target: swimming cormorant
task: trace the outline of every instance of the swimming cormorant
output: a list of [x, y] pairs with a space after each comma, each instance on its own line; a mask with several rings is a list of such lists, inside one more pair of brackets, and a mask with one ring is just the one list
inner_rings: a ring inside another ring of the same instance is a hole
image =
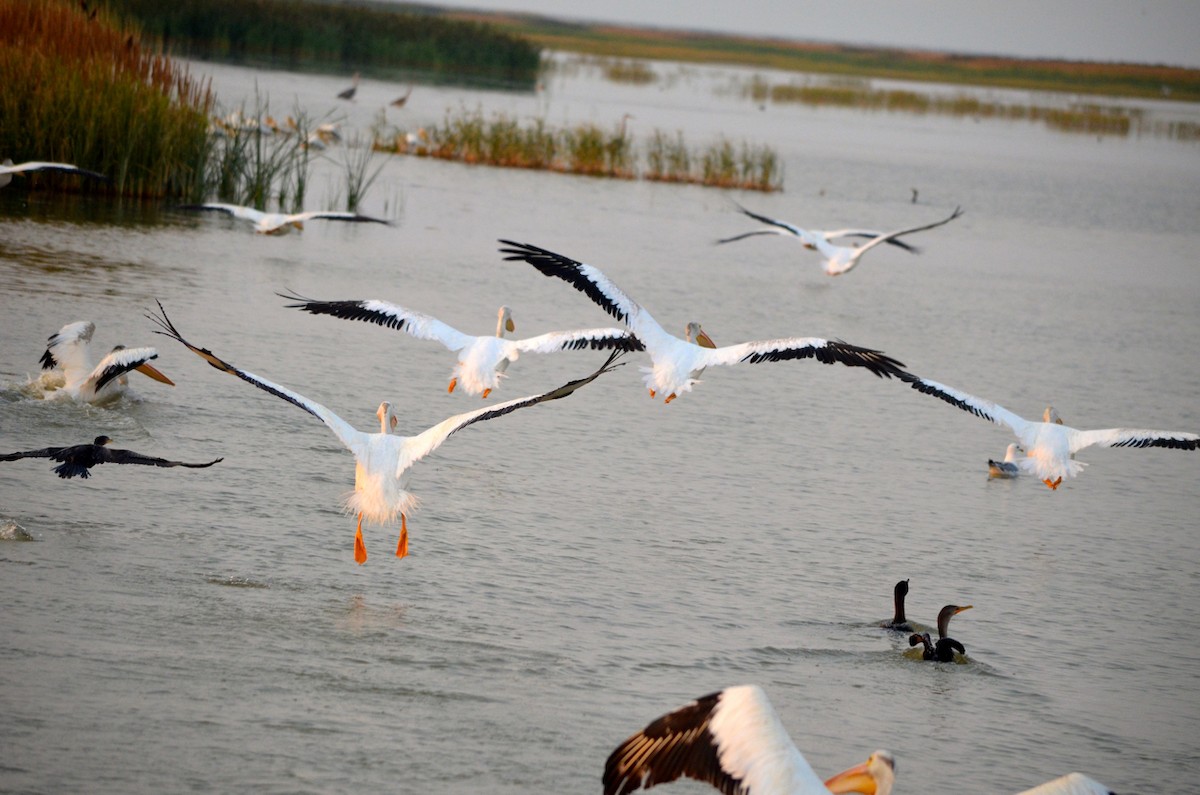
[[897, 631], [912, 632], [913, 628], [907, 621], [905, 614], [905, 598], [909, 589], [909, 580], [905, 579], [896, 583], [894, 587], [894, 617], [881, 623], [881, 627]]
[[939, 613], [937, 622], [939, 637], [935, 644], [928, 633], [912, 634], [909, 638], [909, 646], [915, 646], [920, 643], [924, 645], [923, 660], [934, 660], [940, 662], [953, 662], [955, 650], [962, 654], [966, 653], [965, 647], [959, 642], [948, 636], [948, 625], [950, 620], [954, 615], [972, 608], [972, 605], [963, 606], [951, 605], [946, 605]]

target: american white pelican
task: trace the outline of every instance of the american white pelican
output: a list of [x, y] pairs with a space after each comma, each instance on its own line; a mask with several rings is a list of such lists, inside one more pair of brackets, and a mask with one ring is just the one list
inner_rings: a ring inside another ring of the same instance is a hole
[[1073, 772], [1017, 794], [1020, 795], [1116, 795], [1108, 787], [1078, 772]]
[[53, 171], [76, 174], [102, 180], [109, 181], [107, 176], [99, 173], [81, 168], [71, 164], [33, 161], [15, 164], [7, 157], [0, 165], [0, 188], [7, 186], [11, 181], [13, 175], [40, 171]]
[[1074, 455], [1080, 450], [1093, 445], [1108, 447], [1161, 447], [1196, 451], [1200, 435], [1182, 432], [1118, 428], [1094, 430], [1080, 430], [1064, 425], [1053, 406], [1046, 407], [1042, 422], [1029, 421], [990, 401], [905, 372], [900, 377], [915, 389], [999, 425], [1007, 425], [1015, 434], [1027, 455], [1015, 461], [1021, 472], [1034, 474], [1051, 489], [1056, 489], [1065, 477], [1075, 477], [1087, 465], [1074, 460]]
[[198, 204], [179, 205], [181, 210], [215, 211], [224, 213], [239, 219], [254, 223], [256, 234], [282, 234], [290, 231], [292, 227], [302, 230], [304, 221], [319, 219], [353, 222], [367, 222], [391, 225], [390, 221], [349, 212], [325, 211], [310, 211], [293, 214], [264, 212], [250, 207], [221, 203], [204, 203]]
[[518, 409], [565, 397], [614, 367], [613, 362], [620, 353], [615, 351], [600, 368], [590, 375], [543, 394], [524, 397], [453, 416], [414, 436], [408, 437], [393, 435], [398, 420], [389, 402], [381, 402], [376, 413], [380, 423], [380, 433], [370, 433], [358, 431], [324, 406], [282, 386], [240, 369], [218, 357], [209, 350], [195, 346], [185, 340], [170, 321], [160, 303], [161, 315], [147, 314], [162, 330], [156, 332], [177, 340], [217, 369], [235, 376], [306, 411], [326, 424], [356, 459], [355, 489], [345, 500], [347, 510], [358, 515], [354, 555], [360, 565], [368, 559], [361, 531], [363, 519], [380, 525], [401, 518], [401, 532], [396, 553], [397, 557], [407, 556], [407, 533], [406, 516], [416, 506], [416, 497], [406, 490], [412, 466], [435, 450], [452, 434], [474, 423], [502, 416]]
[[339, 99], [350, 100], [354, 99], [360, 79], [360, 74], [356, 71], [353, 76], [352, 81], [352, 86], [338, 93], [337, 96]]
[[966, 653], [965, 647], [958, 641], [948, 636], [948, 627], [950, 619], [955, 615], [966, 610], [972, 609], [972, 605], [963, 606], [951, 605], [946, 605], [939, 612], [937, 623], [939, 637], [935, 644], [931, 639], [929, 633], [912, 634], [909, 638], [910, 647], [919, 643], [923, 644], [923, 659], [941, 662], [954, 662], [954, 651], [962, 654]]
[[0, 454], [0, 461], [11, 461], [26, 458], [49, 458], [62, 463], [52, 469], [63, 479], [77, 477], [84, 479], [90, 477], [90, 468], [103, 463], [124, 464], [135, 464], [165, 467], [207, 468], [223, 460], [219, 458], [206, 463], [194, 464], [147, 456], [130, 450], [107, 447], [112, 441], [108, 436], [102, 435], [95, 438], [93, 443], [4, 454]]
[[[808, 230], [771, 218], [751, 212], [739, 205], [740, 212], [769, 225], [769, 228], [752, 231], [716, 241], [721, 244], [763, 234], [793, 235], [807, 248], [817, 250], [825, 258], [822, 265], [826, 275], [836, 276], [846, 273], [857, 265], [863, 255], [872, 248], [885, 243], [898, 246], [914, 253], [915, 248], [897, 239], [902, 236], [944, 225], [964, 214], [961, 208], [956, 208], [949, 217], [929, 224], [886, 232], [856, 229], [844, 229], [828, 231]], [[858, 246], [844, 246], [833, 244], [832, 240], [843, 237], [866, 237], [871, 239]]]
[[1009, 479], [1016, 478], [1021, 470], [1016, 462], [1016, 454], [1024, 451], [1017, 443], [1010, 443], [1007, 447], [1004, 459], [1000, 461], [988, 459], [989, 479]]
[[822, 782], [794, 744], [763, 691], [755, 685], [743, 685], [707, 695], [657, 719], [619, 745], [608, 758], [603, 776], [604, 795], [622, 795], [685, 777], [704, 782], [729, 795], [807, 795], [858, 792], [873, 795], [889, 795], [896, 778], [892, 754], [877, 749], [866, 762]]
[[630, 298], [598, 269], [536, 246], [501, 240], [508, 247], [500, 249], [506, 260], [521, 260], [532, 265], [545, 275], [560, 278], [584, 293], [612, 316], [626, 323], [650, 355], [654, 367], [642, 369], [644, 382], [652, 398], [662, 392], [668, 404], [682, 393], [690, 391], [706, 367], [800, 359], [814, 359], [826, 364], [838, 363], [853, 367], [864, 367], [881, 377], [899, 374], [902, 364], [879, 351], [863, 348], [840, 341], [817, 338], [788, 338], [750, 342], [718, 348], [696, 322], [687, 323], [687, 340], [672, 336], [662, 328], [647, 311]]
[[154, 347], [127, 348], [118, 345], [96, 365], [92, 365], [90, 345], [95, 329], [94, 322], [80, 321], [66, 325], [48, 338], [47, 347], [40, 360], [44, 371], [62, 367], [64, 382], [59, 392], [76, 400], [97, 404], [112, 400], [125, 393], [128, 384], [126, 374], [132, 370], [136, 370], [159, 382], [174, 386], [174, 382], [148, 363], [159, 356]]
[[508, 306], [500, 306], [495, 335], [475, 336], [466, 334], [433, 317], [388, 302], [377, 300], [315, 301], [298, 296], [279, 293], [280, 297], [300, 302], [286, 305], [312, 313], [368, 322], [402, 331], [418, 339], [438, 341], [458, 356], [447, 391], [452, 392], [460, 385], [467, 394], [488, 397], [508, 368], [523, 353], [549, 353], [577, 349], [642, 350], [642, 345], [629, 331], [613, 328], [601, 328], [547, 333], [531, 338], [516, 340], [505, 339], [503, 334], [516, 330]]
[[897, 582], [894, 587], [894, 615], [892, 619], [884, 621], [880, 624], [881, 627], [901, 632], [912, 632], [913, 628], [907, 620], [905, 613], [905, 604], [906, 596], [909, 590], [909, 580], [905, 579]]

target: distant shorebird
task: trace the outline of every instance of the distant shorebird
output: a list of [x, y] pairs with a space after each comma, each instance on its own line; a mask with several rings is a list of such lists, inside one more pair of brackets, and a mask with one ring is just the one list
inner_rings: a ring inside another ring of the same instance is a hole
[[1200, 443], [1200, 435], [1184, 432], [1118, 428], [1095, 430], [1080, 430], [1064, 425], [1054, 406], [1047, 407], [1041, 422], [1027, 420], [990, 401], [905, 372], [899, 377], [916, 390], [940, 399], [956, 407], [999, 425], [1008, 425], [1027, 454], [1015, 462], [1022, 473], [1034, 474], [1051, 489], [1057, 489], [1064, 478], [1077, 476], [1087, 464], [1073, 460], [1075, 453], [1090, 446], [1117, 447], [1161, 447], [1195, 451]]
[[325, 211], [310, 211], [296, 214], [268, 213], [250, 207], [220, 203], [179, 205], [180, 210], [211, 211], [219, 212], [253, 223], [256, 232], [262, 234], [282, 234], [288, 232], [291, 228], [302, 229], [305, 221], [319, 219], [352, 222], [365, 222], [392, 225], [390, 221], [349, 212]]
[[389, 103], [392, 106], [398, 108], [403, 108], [408, 100], [414, 88], [410, 85], [406, 93], [398, 97]]
[[314, 301], [294, 295], [279, 294], [284, 298], [298, 302], [286, 306], [312, 313], [368, 322], [405, 332], [414, 338], [437, 341], [457, 354], [457, 363], [454, 368], [448, 391], [453, 393], [459, 384], [468, 395], [480, 394], [486, 399], [499, 382], [509, 365], [525, 353], [542, 354], [581, 349], [606, 350], [643, 350], [642, 345], [629, 331], [615, 328], [601, 328], [553, 332], [526, 339], [505, 339], [504, 334], [516, 330], [508, 306], [500, 306], [495, 335], [468, 335], [431, 316], [380, 300]]
[[361, 531], [363, 519], [382, 525], [400, 518], [401, 530], [396, 555], [403, 558], [408, 552], [407, 514], [416, 506], [416, 496], [406, 491], [412, 467], [434, 451], [454, 433], [475, 423], [503, 416], [515, 410], [566, 397], [614, 367], [615, 353], [591, 375], [545, 393], [512, 400], [450, 417], [419, 434], [409, 437], [393, 435], [398, 420], [389, 401], [380, 403], [376, 413], [380, 423], [380, 432], [372, 433], [359, 431], [324, 406], [285, 387], [238, 368], [216, 356], [212, 351], [192, 345], [181, 336], [159, 303], [160, 315], [147, 315], [162, 328], [159, 333], [176, 340], [217, 369], [240, 379], [307, 412], [323, 422], [353, 454], [356, 462], [355, 489], [346, 499], [346, 508], [358, 516], [354, 550], [355, 559], [360, 565], [368, 559]]
[[352, 81], [353, 83], [351, 87], [340, 92], [336, 95], [339, 99], [350, 100], [354, 99], [360, 79], [360, 74], [356, 71], [353, 76]]
[[988, 459], [989, 479], [1009, 479], [1016, 478], [1020, 473], [1020, 468], [1016, 462], [1016, 453], [1025, 451], [1017, 444], [1013, 442], [1007, 446], [1004, 458], [1000, 461]]
[[12, 180], [12, 175], [43, 171], [52, 171], [75, 174], [105, 181], [110, 181], [106, 175], [69, 164], [61, 163], [32, 161], [14, 165], [12, 159], [6, 158], [0, 165], [0, 188], [7, 186]]
[[[767, 234], [791, 236], [797, 239], [807, 248], [818, 251], [824, 257], [823, 268], [827, 275], [836, 276], [846, 273], [855, 267], [866, 252], [881, 244], [888, 243], [915, 253], [915, 248], [899, 240], [900, 237], [941, 226], [961, 216], [964, 212], [958, 207], [949, 217], [933, 223], [885, 232], [857, 229], [844, 229], [828, 231], [809, 230], [753, 212], [739, 206], [739, 210], [747, 216], [769, 225], [767, 229], [761, 229], [718, 240], [718, 245], [754, 236]], [[832, 240], [842, 237], [857, 237], [870, 238], [867, 242], [857, 246], [843, 246], [834, 244]]]
[[895, 762], [889, 751], [877, 750], [865, 762], [822, 782], [795, 745], [764, 692], [756, 685], [742, 685], [712, 693], [660, 717], [621, 743], [608, 757], [602, 779], [604, 795], [623, 795], [686, 777], [707, 783], [723, 793], [745, 795], [810, 795], [853, 792], [889, 795], [895, 783]]
[[207, 468], [223, 460], [219, 458], [209, 462], [194, 464], [151, 457], [130, 450], [107, 447], [112, 441], [108, 436], [102, 435], [95, 438], [93, 443], [4, 454], [0, 454], [0, 461], [10, 461], [28, 458], [49, 458], [62, 463], [52, 469], [62, 479], [77, 477], [84, 479], [90, 477], [90, 468], [103, 463], [145, 465], [163, 467]]
[[96, 326], [90, 321], [80, 321], [66, 325], [48, 338], [47, 347], [40, 360], [43, 370], [62, 368], [64, 383], [59, 391], [73, 399], [90, 403], [102, 403], [116, 398], [125, 393], [128, 385], [126, 375], [129, 371], [136, 370], [156, 381], [173, 386], [173, 381], [148, 363], [159, 356], [154, 347], [128, 348], [118, 345], [96, 365], [92, 365], [91, 342]]
[[626, 323], [650, 356], [654, 366], [642, 369], [645, 384], [652, 398], [661, 392], [668, 404], [681, 394], [692, 390], [705, 369], [712, 366], [811, 359], [827, 364], [837, 363], [853, 367], [863, 367], [879, 377], [897, 375], [902, 364], [879, 351], [863, 348], [840, 341], [817, 338], [787, 338], [749, 342], [718, 348], [697, 322], [687, 323], [687, 339], [675, 337], [664, 330], [652, 316], [596, 268], [536, 246], [501, 239], [506, 260], [525, 261], [547, 276], [557, 277], [576, 287], [612, 316]]

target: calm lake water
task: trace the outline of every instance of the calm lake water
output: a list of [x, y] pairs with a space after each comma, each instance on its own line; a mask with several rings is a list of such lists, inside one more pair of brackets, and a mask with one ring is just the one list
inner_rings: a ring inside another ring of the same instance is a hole
[[[325, 404], [361, 428], [373, 428], [379, 400], [393, 401], [409, 434], [482, 402], [447, 389], [453, 354], [393, 331], [286, 310], [275, 292], [290, 288], [317, 299], [382, 298], [431, 314], [473, 334], [492, 331], [498, 304], [511, 305], [520, 336], [611, 323], [583, 294], [498, 255], [497, 237], [528, 241], [599, 266], [674, 333], [698, 319], [719, 344], [783, 336], [828, 336], [885, 350], [915, 371], [1036, 417], [1051, 401], [1072, 426], [1199, 430], [1200, 148], [1175, 141], [1068, 136], [1025, 123], [756, 106], [719, 87], [749, 73], [681, 66], [648, 88], [606, 83], [587, 70], [558, 73], [538, 96], [420, 87], [388, 123], [415, 129], [461, 107], [615, 125], [626, 112], [634, 135], [680, 129], [695, 146], [719, 134], [775, 146], [785, 165], [785, 193], [763, 195], [389, 158], [361, 209], [395, 219], [396, 227], [311, 222], [302, 234], [264, 238], [222, 217], [6, 189], [0, 193], [0, 449], [21, 450], [112, 436], [121, 447], [184, 460], [226, 459], [209, 470], [101, 467], [89, 481], [58, 481], [45, 460], [0, 464], [0, 520], [16, 521], [34, 540], [0, 542], [5, 608], [0, 613], [0, 790], [11, 792], [597, 792], [605, 757], [628, 734], [693, 697], [740, 682], [763, 685], [813, 768], [828, 776], [884, 746], [898, 757], [898, 792], [1014, 792], [1077, 769], [1122, 792], [1188, 791], [1200, 773], [1200, 455], [1170, 450], [1087, 449], [1088, 470], [1053, 493], [1035, 481], [987, 481], [985, 460], [1003, 455], [1009, 432], [861, 370], [796, 362], [710, 370], [696, 390], [668, 406], [647, 399], [634, 360], [570, 398], [468, 428], [414, 470], [410, 558], [394, 559], [395, 528], [366, 530], [369, 563], [352, 563], [353, 522], [338, 506], [353, 482], [353, 459], [313, 417], [215, 370], [153, 330], [141, 314], [159, 298], [188, 339]], [[98, 409], [32, 399], [23, 389], [51, 332], [81, 318], [97, 323], [96, 345], [156, 345], [173, 389], [134, 375], [137, 399]], [[923, 252], [873, 251], [854, 272], [833, 280], [793, 241], [768, 236], [716, 248], [714, 239], [754, 228], [731, 201], [804, 226], [893, 228], [935, 220], [962, 204], [962, 219], [913, 239]], [[362, 130], [406, 85], [365, 80], [353, 105], [331, 99], [348, 80], [197, 64], [229, 108], [265, 95], [278, 116], [297, 106]], [[969, 664], [923, 664], [876, 624], [890, 615], [892, 585], [910, 578], [909, 616], [930, 624], [943, 603], [974, 604], [952, 624]], [[492, 400], [543, 391], [595, 369], [602, 353], [522, 358]], [[314, 171], [310, 207], [329, 206], [342, 181], [336, 148]]]

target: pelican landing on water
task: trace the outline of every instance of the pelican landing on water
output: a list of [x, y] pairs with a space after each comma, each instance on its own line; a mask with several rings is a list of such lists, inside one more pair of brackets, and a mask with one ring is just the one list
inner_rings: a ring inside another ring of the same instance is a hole
[[221, 462], [223, 457], [206, 463], [188, 463], [147, 456], [130, 450], [108, 447], [112, 440], [106, 434], [95, 438], [92, 443], [4, 454], [0, 454], [0, 461], [11, 461], [27, 458], [49, 458], [61, 463], [52, 469], [60, 478], [67, 479], [76, 477], [87, 479], [93, 466], [106, 463], [121, 464], [134, 464], [165, 467], [207, 468]]
[[870, 755], [867, 761], [822, 782], [791, 739], [762, 689], [746, 684], [707, 695], [657, 719], [621, 743], [608, 758], [602, 778], [605, 795], [623, 795], [685, 777], [708, 783], [723, 793], [747, 795], [809, 795], [858, 792], [890, 795], [895, 779], [895, 765], [891, 753], [879, 749]]
[[1184, 432], [1118, 428], [1094, 430], [1080, 430], [1064, 425], [1053, 405], [1046, 408], [1041, 422], [1027, 420], [993, 402], [908, 373], [898, 376], [917, 391], [936, 397], [956, 407], [999, 425], [1008, 425], [1027, 454], [1015, 462], [1022, 473], [1034, 474], [1051, 489], [1057, 489], [1064, 478], [1077, 476], [1087, 464], [1073, 460], [1078, 451], [1091, 446], [1118, 447], [1160, 447], [1195, 451], [1200, 441], [1200, 435]]
[[128, 348], [118, 345], [96, 365], [92, 365], [91, 344], [96, 325], [90, 321], [78, 321], [64, 326], [47, 340], [47, 347], [40, 360], [43, 370], [51, 371], [61, 368], [63, 377], [62, 388], [47, 393], [47, 397], [56, 397], [60, 393], [74, 400], [95, 404], [104, 403], [117, 398], [126, 392], [128, 383], [126, 373], [135, 370], [161, 383], [173, 386], [173, 381], [148, 363], [159, 356], [154, 347]]
[[0, 188], [7, 186], [11, 182], [14, 175], [46, 171], [74, 174], [104, 181], [110, 181], [106, 175], [80, 168], [74, 165], [63, 163], [31, 161], [15, 165], [11, 159], [7, 158], [0, 164]]
[[160, 315], [147, 314], [162, 329], [156, 332], [175, 339], [217, 369], [234, 376], [307, 412], [323, 422], [353, 454], [356, 462], [355, 489], [346, 500], [346, 508], [358, 517], [354, 549], [355, 560], [360, 564], [366, 561], [367, 555], [362, 535], [362, 521], [384, 524], [400, 519], [401, 531], [396, 553], [397, 557], [405, 557], [408, 551], [406, 515], [415, 507], [416, 498], [406, 490], [411, 468], [419, 461], [434, 451], [452, 434], [474, 423], [499, 417], [516, 410], [565, 397], [616, 366], [613, 361], [621, 352], [614, 352], [601, 367], [590, 375], [545, 393], [512, 400], [453, 416], [414, 436], [406, 437], [393, 434], [398, 420], [389, 401], [380, 403], [376, 413], [380, 423], [380, 433], [360, 432], [324, 406], [280, 385], [238, 368], [216, 356], [212, 351], [195, 346], [184, 339], [169, 319], [160, 303]]
[[711, 366], [812, 359], [823, 363], [865, 368], [880, 378], [898, 375], [903, 364], [879, 351], [860, 347], [837, 340], [798, 337], [767, 340], [717, 347], [697, 322], [688, 323], [686, 341], [666, 332], [652, 316], [596, 268], [536, 246], [501, 239], [505, 259], [528, 262], [545, 275], [561, 279], [585, 294], [609, 314], [625, 323], [646, 349], [653, 367], [641, 369], [651, 398], [663, 393], [666, 404], [693, 388], [705, 369]]
[[600, 328], [548, 333], [525, 339], [505, 339], [504, 334], [516, 331], [510, 310], [506, 305], [499, 308], [496, 331], [493, 336], [474, 336], [466, 334], [435, 318], [398, 305], [376, 300], [318, 301], [280, 293], [280, 297], [299, 302], [286, 305], [312, 313], [368, 322], [402, 331], [417, 339], [438, 341], [458, 356], [447, 391], [454, 392], [459, 385], [469, 395], [481, 394], [485, 400], [499, 384], [509, 365], [525, 353], [543, 354], [584, 348], [629, 351], [644, 349], [631, 332], [615, 328]]

